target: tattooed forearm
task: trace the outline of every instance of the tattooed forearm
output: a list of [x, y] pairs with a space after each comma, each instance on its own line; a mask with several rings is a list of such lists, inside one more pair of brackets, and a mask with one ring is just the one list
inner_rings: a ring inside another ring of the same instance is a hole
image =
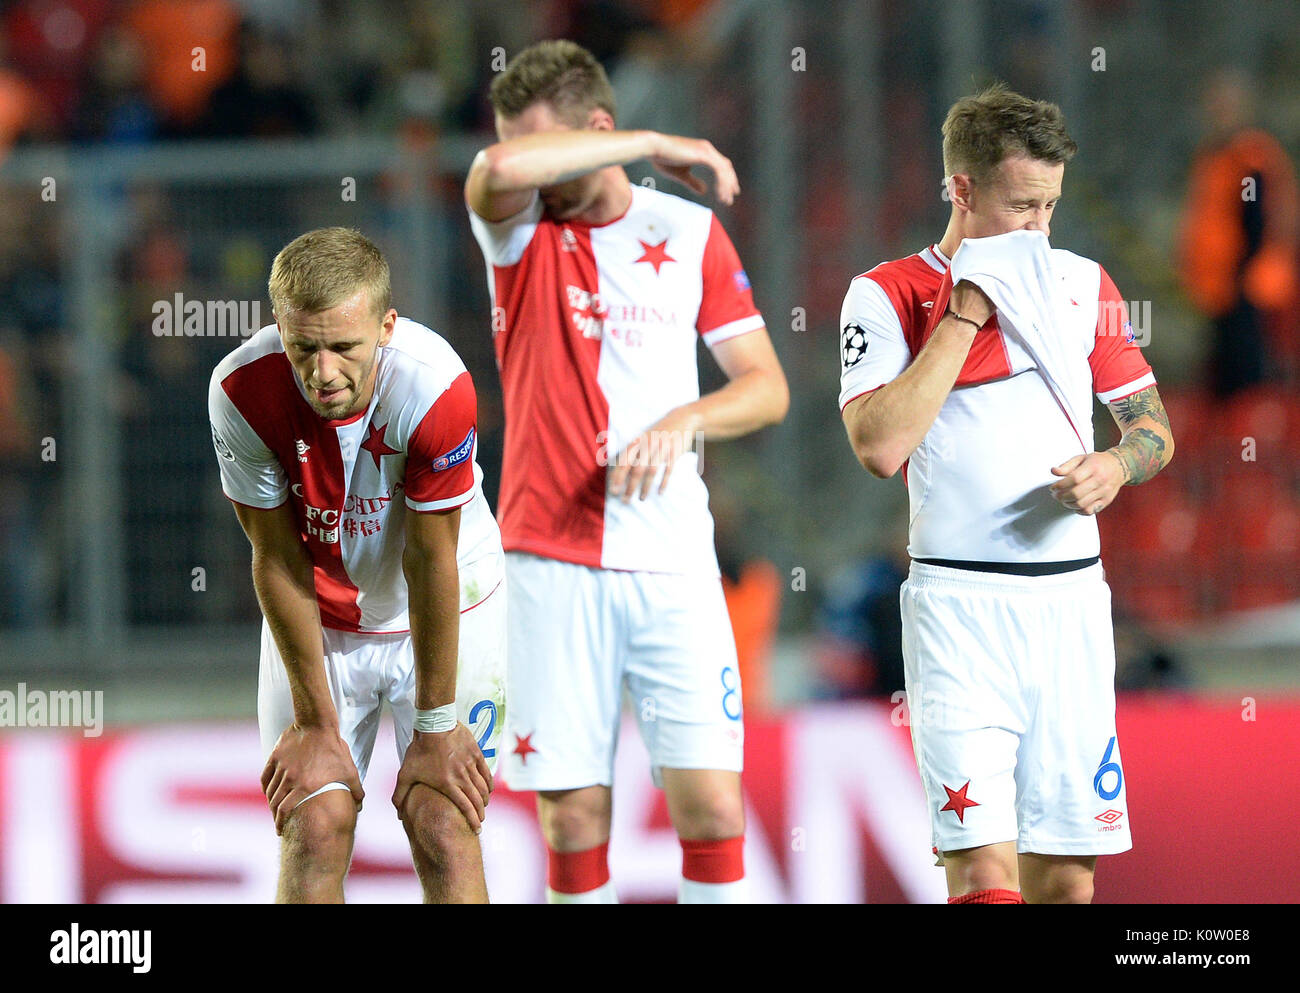
[[1144, 482], [1155, 476], [1164, 467], [1166, 446], [1165, 438], [1149, 428], [1141, 427], [1128, 432], [1121, 442], [1109, 451], [1120, 461], [1125, 473], [1125, 485], [1135, 485]]
[[1108, 405], [1123, 436], [1119, 444], [1108, 450], [1117, 458], [1124, 470], [1126, 485], [1137, 485], [1154, 477], [1169, 461], [1173, 453], [1173, 442], [1167, 415], [1156, 387], [1152, 386]]
[[1109, 406], [1121, 430], [1125, 431], [1143, 417], [1150, 417], [1167, 430], [1169, 425], [1166, 413], [1156, 387], [1152, 386], [1139, 392], [1112, 403]]

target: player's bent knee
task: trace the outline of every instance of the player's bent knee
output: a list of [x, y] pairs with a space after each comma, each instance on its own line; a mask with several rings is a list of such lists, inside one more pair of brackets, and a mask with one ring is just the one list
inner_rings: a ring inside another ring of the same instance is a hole
[[585, 851], [607, 842], [610, 830], [610, 813], [607, 794], [600, 790], [586, 788], [578, 790], [538, 793], [539, 821], [546, 844], [553, 852]]
[[960, 874], [956, 883], [950, 886], [950, 892], [955, 896], [987, 890], [1018, 890], [1018, 883], [1013, 876], [995, 867], [989, 866], [978, 866]]
[[956, 896], [987, 890], [1017, 890], [1019, 886], [1014, 845], [1000, 844], [970, 849], [944, 852], [944, 857], [951, 895]]
[[407, 795], [402, 821], [411, 845], [436, 867], [444, 867], [454, 860], [465, 844], [477, 838], [464, 814], [449, 797], [418, 783]]
[[688, 804], [679, 812], [676, 830], [681, 838], [696, 840], [723, 840], [744, 834], [744, 817], [741, 803], [730, 797], [713, 796], [702, 798]]
[[1090, 904], [1094, 896], [1094, 886], [1091, 877], [1072, 880], [1063, 890], [1061, 894], [1062, 898], [1059, 902], [1078, 904]]
[[1031, 903], [1086, 904], [1093, 902], [1096, 857], [1026, 855], [1021, 869], [1022, 889], [1027, 901]]
[[287, 857], [302, 871], [330, 874], [346, 871], [351, 852], [356, 822], [356, 806], [350, 792], [337, 790], [321, 794], [303, 803], [290, 813], [283, 829], [282, 844]]
[[738, 774], [719, 770], [683, 770], [663, 769], [663, 782], [674, 827], [681, 838], [695, 840], [722, 840], [743, 835], [745, 828], [743, 802]]
[[1071, 875], [1036, 883], [1025, 882], [1024, 891], [1027, 902], [1045, 904], [1090, 904], [1094, 896], [1094, 885], [1091, 876]]

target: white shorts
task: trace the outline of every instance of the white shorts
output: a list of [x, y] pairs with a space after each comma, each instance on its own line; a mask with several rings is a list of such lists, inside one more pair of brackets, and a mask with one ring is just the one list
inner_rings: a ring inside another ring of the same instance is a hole
[[509, 679], [511, 694], [503, 768], [504, 779], [513, 790], [558, 790], [611, 784], [625, 686], [651, 760], [656, 786], [663, 768], [741, 770], [743, 762], [742, 702], [734, 639], [719, 577], [604, 570], [521, 553], [506, 553], [506, 569], [509, 580]]
[[1019, 852], [1060, 855], [1113, 854], [1131, 849], [1124, 778], [1115, 726], [1114, 657], [1110, 593], [1099, 564], [1064, 574], [1036, 577], [976, 572], [914, 562], [901, 592], [904, 661], [912, 739], [931, 814], [934, 848], [941, 853], [1015, 840]]
[[[387, 701], [392, 714], [399, 763], [412, 739], [415, 704], [414, 659], [410, 632], [387, 634], [356, 633], [323, 627], [326, 677], [340, 723], [340, 736], [348, 746], [360, 776], [364, 781], [376, 738], [382, 702]], [[492, 593], [460, 614], [456, 702], [458, 719], [473, 732], [489, 766], [495, 771], [506, 706], [506, 589], [504, 580]], [[287, 673], [267, 624], [263, 619], [258, 695], [258, 719], [263, 754], [269, 756], [284, 729], [293, 723], [294, 713]], [[344, 787], [338, 783], [317, 791]]]

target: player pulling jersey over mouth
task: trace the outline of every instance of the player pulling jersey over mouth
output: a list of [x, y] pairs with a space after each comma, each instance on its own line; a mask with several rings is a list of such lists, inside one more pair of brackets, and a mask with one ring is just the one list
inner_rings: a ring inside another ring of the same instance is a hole
[[[1153, 477], [1172, 457], [1172, 439], [1151, 371], [1137, 346], [1116, 287], [1100, 264], [1046, 244], [1067, 161], [1076, 152], [1058, 108], [996, 86], [953, 105], [942, 129], [951, 217], [943, 239], [911, 257], [879, 265], [852, 280], [842, 311], [840, 407], [850, 442], [862, 465], [881, 478], [903, 471], [911, 506], [909, 551], [914, 561], [900, 596], [906, 681], [914, 749], [930, 807], [933, 848], [941, 855], [953, 903], [1090, 902], [1097, 856], [1130, 848], [1124, 775], [1115, 728], [1114, 658], [1109, 589], [1102, 576], [1096, 520], [1122, 489]], [[1092, 394], [1108, 405], [1124, 437], [1110, 450], [1093, 451]]]

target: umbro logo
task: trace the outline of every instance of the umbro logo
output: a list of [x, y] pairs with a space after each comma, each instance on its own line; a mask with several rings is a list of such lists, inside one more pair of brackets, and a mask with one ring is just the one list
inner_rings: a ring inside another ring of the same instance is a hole
[[296, 439], [295, 444], [297, 452], [297, 457], [300, 462], [305, 463], [308, 461], [307, 454], [310, 448], [302, 439]]
[[921, 306], [926, 309], [929, 309], [933, 307], [933, 301], [926, 301], [921, 304]]

